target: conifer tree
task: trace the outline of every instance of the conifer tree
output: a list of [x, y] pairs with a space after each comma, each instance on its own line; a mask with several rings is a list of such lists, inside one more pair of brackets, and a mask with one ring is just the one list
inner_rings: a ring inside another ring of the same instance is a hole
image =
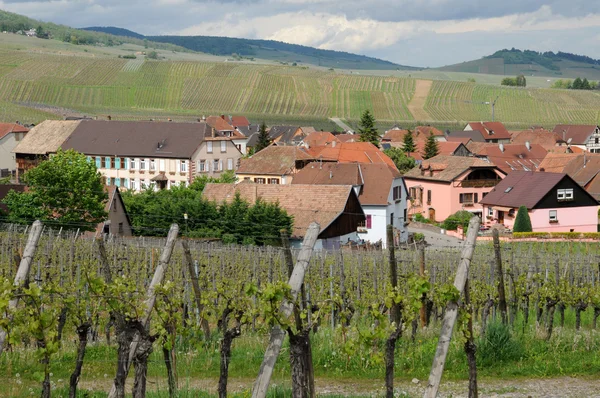
[[271, 141], [269, 137], [269, 135], [267, 131], [267, 127], [264, 121], [263, 121], [260, 127], [259, 131], [258, 142], [255, 149], [255, 153], [271, 145]]
[[369, 110], [365, 110], [361, 117], [359, 124], [360, 142], [370, 142], [375, 146], [379, 147], [380, 138], [376, 128], [375, 127], [375, 119]]
[[517, 214], [513, 228], [513, 232], [532, 232], [532, 226], [528, 211], [526, 206], [520, 206], [518, 210]]
[[429, 159], [438, 155], [439, 151], [438, 143], [433, 134], [434, 133], [430, 133], [429, 137], [427, 139], [424, 150], [423, 158], [425, 159]]
[[414, 138], [413, 134], [411, 130], [408, 130], [407, 134], [404, 136], [403, 143], [403, 151], [406, 153], [410, 153], [415, 152], [415, 147]]

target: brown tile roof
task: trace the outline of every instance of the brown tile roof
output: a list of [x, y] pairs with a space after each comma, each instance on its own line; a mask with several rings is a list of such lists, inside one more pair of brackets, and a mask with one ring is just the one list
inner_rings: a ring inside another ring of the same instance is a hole
[[478, 155], [483, 151], [484, 151], [486, 147], [491, 146], [496, 146], [499, 144], [492, 144], [484, 142], [482, 142], [470, 141], [466, 146], [474, 155]]
[[388, 199], [392, 184], [395, 179], [401, 177], [400, 173], [396, 170], [384, 164], [328, 163], [315, 162], [308, 165], [294, 176], [292, 184], [346, 185], [362, 186], [359, 195], [359, 200], [362, 205], [388, 205]]
[[130, 157], [156, 157], [190, 159], [204, 140], [205, 137], [210, 137], [211, 129], [205, 122], [195, 123], [158, 122], [140, 121], [109, 121], [83, 120], [75, 129], [62, 146], [63, 149], [72, 149], [88, 155], [108, 155]]
[[450, 132], [448, 136], [446, 137], [447, 141], [451, 141], [451, 140], [460, 138], [461, 139], [467, 138], [471, 140], [471, 142], [485, 142], [483, 135], [478, 131], [464, 131], [460, 130], [462, 131], [454, 131]]
[[560, 182], [563, 178], [568, 177], [563, 173], [536, 172], [516, 171], [509, 174], [500, 182], [480, 201], [481, 204], [517, 208], [523, 205], [532, 210], [542, 198]]
[[285, 175], [293, 173], [295, 170], [297, 161], [307, 161], [314, 160], [314, 157], [303, 150], [295, 146], [269, 146], [246, 159], [242, 159], [240, 166], [236, 172], [240, 174], [254, 174], [277, 175]]
[[354, 142], [352, 143], [341, 143], [334, 146], [318, 147], [309, 148], [309, 152], [317, 159], [321, 159], [324, 161], [334, 161], [342, 163], [383, 163], [388, 164], [390, 167], [397, 168], [391, 159], [371, 143], [365, 142]]
[[324, 146], [335, 141], [339, 143], [340, 142], [336, 137], [336, 136], [329, 132], [312, 132], [307, 135], [302, 141], [310, 147], [320, 146]]
[[78, 126], [83, 122], [79, 120], [73, 121], [66, 121], [46, 120], [31, 129], [13, 150], [13, 153], [29, 154], [36, 155], [44, 155], [56, 152]]
[[250, 125], [250, 123], [248, 119], [244, 116], [232, 116], [231, 120], [231, 124], [235, 127], [246, 127]]
[[541, 163], [547, 155], [547, 150], [538, 144], [530, 144], [530, 149], [527, 149], [526, 145], [516, 144], [488, 144], [477, 153], [478, 156], [485, 156], [493, 163], [506, 173], [509, 173], [516, 170], [532, 171], [536, 171]]
[[597, 173], [595, 177], [585, 186], [586, 191], [593, 196], [596, 200], [600, 201], [600, 173]]
[[562, 137], [566, 141], [571, 140], [571, 144], [578, 145], [585, 145], [590, 137], [598, 127], [597, 125], [572, 125], [560, 124], [555, 126], [553, 132], [557, 134]]
[[408, 130], [404, 129], [401, 130], [393, 129], [386, 132], [382, 139], [382, 141], [396, 142], [403, 142], [405, 136], [408, 132]]
[[222, 184], [208, 183], [203, 191], [203, 195], [206, 199], [220, 203], [224, 201], [231, 202], [235, 196], [236, 192], [240, 193], [241, 197], [252, 204], [259, 198], [271, 203], [277, 202], [294, 220], [292, 237], [303, 237], [309, 225], [313, 222], [319, 222], [322, 232], [338, 218], [343, 213], [349, 198], [354, 193], [351, 185], [270, 185], [249, 183], [229, 184]]
[[579, 185], [584, 186], [588, 184], [600, 171], [600, 154], [594, 154], [587, 153], [583, 154], [548, 154], [546, 158], [539, 167], [548, 172], [554, 172], [565, 173], [575, 180]]
[[[462, 145], [464, 145], [460, 142], [438, 142], [438, 145], [439, 155], [451, 155]], [[423, 152], [424, 150], [424, 145], [422, 150]]]
[[428, 137], [432, 132], [434, 136], [440, 137], [438, 136], [445, 136], [444, 132], [434, 127], [430, 126], [416, 126], [415, 129], [416, 136], [422, 135], [426, 137]]
[[[498, 139], [510, 139], [511, 135], [506, 128], [501, 122], [472, 122], [468, 125], [475, 131], [480, 131], [481, 135], [485, 140]], [[492, 132], [494, 134], [489, 134]]]
[[19, 124], [15, 123], [0, 123], [0, 139], [1, 139], [5, 136], [10, 133], [20, 133], [24, 132], [25, 133], [29, 131], [29, 129]]
[[[404, 174], [404, 178], [428, 180], [446, 182], [450, 182], [471, 168], [491, 168], [496, 169], [495, 165], [487, 161], [473, 157], [452, 156], [446, 155], [439, 155], [422, 162], [420, 166], [416, 167]], [[428, 174], [430, 171], [434, 173], [433, 175]]]
[[354, 134], [339, 134], [335, 137], [341, 142], [358, 142], [360, 137], [358, 135]]
[[563, 173], [566, 167], [573, 161], [577, 158], [578, 154], [569, 154], [549, 153], [540, 164], [539, 169], [544, 169], [545, 172], [558, 173]]
[[459, 142], [465, 144], [463, 145], [467, 145], [472, 141], [470, 137], [466, 137], [454, 136], [447, 135], [446, 140], [448, 142]]
[[561, 137], [557, 134], [548, 130], [541, 128], [537, 128], [535, 129], [529, 129], [521, 131], [516, 131], [512, 133], [511, 143], [518, 144], [525, 144], [527, 141], [531, 144], [538, 144], [549, 150], [564, 142]]
[[220, 132], [225, 131], [232, 131], [236, 129], [229, 123], [221, 117], [217, 116], [210, 116], [206, 118], [206, 123], [211, 127]]

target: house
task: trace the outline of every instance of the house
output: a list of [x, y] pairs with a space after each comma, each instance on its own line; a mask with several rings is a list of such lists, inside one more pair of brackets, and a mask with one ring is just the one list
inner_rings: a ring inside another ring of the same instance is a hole
[[419, 214], [433, 221], [442, 221], [459, 210], [466, 210], [482, 216], [483, 209], [479, 202], [485, 195], [505, 177], [505, 173], [496, 166], [488, 161], [473, 157], [438, 155], [423, 162], [405, 174], [404, 179], [409, 191], [409, 217]]
[[447, 141], [460, 141], [464, 143], [468, 146], [471, 143], [485, 143], [486, 141], [483, 135], [478, 131], [467, 131], [461, 130], [459, 131], [448, 131], [446, 137]]
[[70, 135], [81, 122], [80, 120], [74, 121], [64, 121], [46, 120], [32, 128], [21, 140], [13, 150], [15, 156], [17, 172], [17, 181], [19, 181], [23, 174], [28, 170], [36, 166], [42, 161], [47, 160], [50, 154], [56, 153], [61, 146]]
[[279, 203], [280, 207], [293, 217], [293, 229], [291, 241], [293, 247], [300, 247], [308, 227], [313, 222], [318, 222], [321, 228], [315, 250], [338, 250], [341, 244], [351, 240], [358, 240], [357, 230], [360, 224], [365, 222], [365, 216], [355, 191], [351, 185], [264, 185], [248, 182], [236, 184], [207, 184], [202, 195], [207, 199], [218, 203], [231, 201], [238, 192], [243, 199], [253, 204], [258, 198], [271, 203]]
[[573, 179], [597, 200], [600, 200], [600, 154], [592, 154], [584, 152], [584, 153], [563, 154], [553, 153], [549, 153], [540, 165], [538, 171], [552, 172], [557, 173], [566, 173]]
[[470, 131], [479, 132], [484, 141], [491, 143], [510, 143], [511, 136], [509, 132], [504, 125], [500, 122], [471, 122], [466, 125], [463, 131]]
[[95, 236], [97, 237], [103, 234], [121, 237], [125, 237], [132, 236], [132, 225], [127, 211], [120, 193], [119, 187], [112, 185], [114, 186], [107, 186], [106, 190], [108, 194], [108, 199], [105, 206], [105, 210], [107, 213], [107, 219], [98, 225], [95, 232]]
[[414, 130], [415, 135], [417, 136], [421, 136], [427, 138], [431, 135], [433, 135], [437, 141], [442, 141], [442, 142], [446, 141], [446, 137], [444, 132], [434, 127], [427, 125], [425, 126], [416, 126]]
[[573, 147], [577, 147], [593, 153], [600, 153], [600, 126], [596, 125], [567, 125], [561, 124], [555, 126], [553, 132], [561, 136], [563, 140], [570, 144]]
[[353, 163], [376, 164], [386, 164], [396, 169], [394, 162], [378, 148], [371, 143], [367, 142], [358, 142], [338, 143], [334, 140], [330, 145], [308, 148], [307, 152], [315, 158], [321, 161], [326, 162]]
[[387, 224], [393, 225], [398, 234], [399, 241], [404, 242], [408, 237], [408, 232], [405, 226], [407, 219], [407, 188], [399, 172], [385, 164], [334, 163], [320, 162], [314, 162], [305, 167], [295, 175], [292, 184], [340, 185], [352, 185], [357, 195], [366, 217], [365, 223], [359, 226], [358, 232], [361, 239], [372, 243], [381, 242], [384, 248], [386, 245]]
[[519, 206], [526, 206], [531, 220], [533, 232], [596, 232], [598, 223], [598, 201], [587, 192], [575, 181], [565, 173], [515, 171], [511, 173], [503, 180], [486, 196], [480, 202], [484, 209], [485, 219], [490, 224], [502, 224], [511, 229], [514, 225]]
[[549, 152], [560, 152], [564, 153], [570, 151], [570, 147], [564, 139], [558, 134], [542, 128], [532, 128], [524, 130], [511, 132], [511, 144], [525, 144], [528, 142], [533, 145], [535, 144], [540, 145]]
[[242, 159], [236, 173], [239, 181], [251, 181], [260, 184], [290, 184], [295, 174], [307, 164], [315, 160], [312, 156], [299, 147], [293, 146], [269, 146], [251, 156], [250, 158]]
[[304, 137], [300, 145], [306, 148], [317, 147], [323, 147], [327, 145], [331, 145], [333, 142], [340, 143], [341, 141], [334, 135], [330, 132], [315, 132], [310, 133]]
[[528, 171], [536, 171], [548, 153], [546, 149], [539, 144], [531, 144], [527, 142], [524, 144], [486, 144], [480, 148], [476, 154], [476, 157], [485, 158], [495, 165], [507, 174], [515, 170]]
[[282, 146], [287, 145], [296, 145], [300, 143], [304, 137], [304, 132], [302, 128], [298, 126], [280, 125], [278, 126], [273, 126], [268, 130], [269, 138], [274, 145]]
[[[240, 131], [240, 130], [229, 123], [233, 117], [222, 115], [220, 116], [210, 116], [206, 118], [206, 123], [212, 128], [218, 132], [218, 136], [226, 137], [231, 139], [233, 143], [244, 156], [247, 152], [247, 143], [250, 138]], [[243, 118], [246, 122], [248, 120], [244, 117]], [[246, 128], [249, 126], [243, 126]]]
[[336, 137], [339, 142], [345, 142], [343, 143], [350, 142], [357, 142], [360, 140], [360, 136], [356, 134], [335, 134]]
[[462, 137], [458, 136], [450, 135], [450, 132], [447, 132], [446, 137], [446, 141], [449, 142], [459, 142], [465, 145], [466, 146], [472, 141], [470, 137]]
[[0, 123], [0, 169], [15, 170], [16, 166], [15, 156], [13, 151], [16, 146], [24, 137], [29, 130], [28, 128], [17, 123]]

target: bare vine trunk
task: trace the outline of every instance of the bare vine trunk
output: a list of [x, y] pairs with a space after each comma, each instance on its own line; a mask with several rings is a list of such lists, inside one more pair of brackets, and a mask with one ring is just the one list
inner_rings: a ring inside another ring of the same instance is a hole
[[117, 372], [114, 380], [115, 392], [115, 398], [125, 398], [125, 381], [127, 377], [128, 365], [129, 360], [130, 346], [139, 328], [139, 322], [133, 321], [122, 323], [121, 325], [117, 324], [117, 340], [118, 344], [117, 361]]
[[155, 338], [149, 335], [147, 331], [140, 332], [139, 342], [134, 357], [133, 364], [135, 368], [134, 383], [132, 394], [133, 398], [145, 398], [146, 394], [147, 373], [148, 363], [148, 358], [152, 351], [152, 346]]
[[175, 357], [174, 352], [174, 348], [169, 349], [163, 346], [162, 351], [163, 349], [163, 356], [165, 364], [167, 371], [168, 380], [169, 396], [172, 398], [176, 396], [177, 392], [177, 380], [175, 376], [174, 369], [175, 364], [174, 361]]
[[76, 365], [74, 370], [70, 377], [69, 384], [69, 398], [75, 398], [80, 375], [84, 361], [85, 354], [88, 341], [88, 334], [91, 327], [91, 323], [84, 323], [77, 327], [77, 333], [79, 341], [77, 350]]
[[593, 329], [596, 329], [597, 327], [597, 320], [600, 315], [600, 307], [594, 307], [593, 325]]
[[67, 306], [64, 306], [61, 310], [58, 320], [58, 326], [57, 341], [60, 342], [62, 341], [62, 336], [64, 328], [66, 323], [68, 310]]
[[228, 369], [231, 358], [231, 347], [234, 339], [240, 336], [241, 330], [239, 323], [236, 327], [226, 330], [224, 334], [221, 342], [220, 351], [220, 375], [218, 383], [218, 394], [220, 398], [227, 398]]
[[[465, 303], [466, 309], [470, 315], [468, 321], [466, 335], [467, 333], [464, 349], [467, 357], [469, 372], [469, 392], [468, 394], [469, 398], [478, 398], [477, 374], [476, 357], [476, 346], [474, 341], [473, 328], [473, 322], [472, 311], [470, 303], [470, 292], [468, 278], [465, 284]], [[506, 320], [506, 313], [504, 313], [504, 320]]]
[[314, 396], [314, 380], [311, 376], [313, 372], [312, 365], [312, 353], [309, 334], [311, 330], [304, 330], [297, 333], [288, 333], [290, 345], [290, 359], [292, 378], [292, 398], [309, 398]]

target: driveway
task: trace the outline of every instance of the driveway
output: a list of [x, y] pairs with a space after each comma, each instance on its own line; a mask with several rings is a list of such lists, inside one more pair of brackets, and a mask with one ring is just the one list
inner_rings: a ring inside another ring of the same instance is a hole
[[433, 232], [429, 230], [414, 228], [413, 226], [408, 228], [409, 233], [420, 233], [424, 235], [427, 243], [433, 247], [459, 247], [462, 245], [463, 241], [455, 237], [437, 233]]

